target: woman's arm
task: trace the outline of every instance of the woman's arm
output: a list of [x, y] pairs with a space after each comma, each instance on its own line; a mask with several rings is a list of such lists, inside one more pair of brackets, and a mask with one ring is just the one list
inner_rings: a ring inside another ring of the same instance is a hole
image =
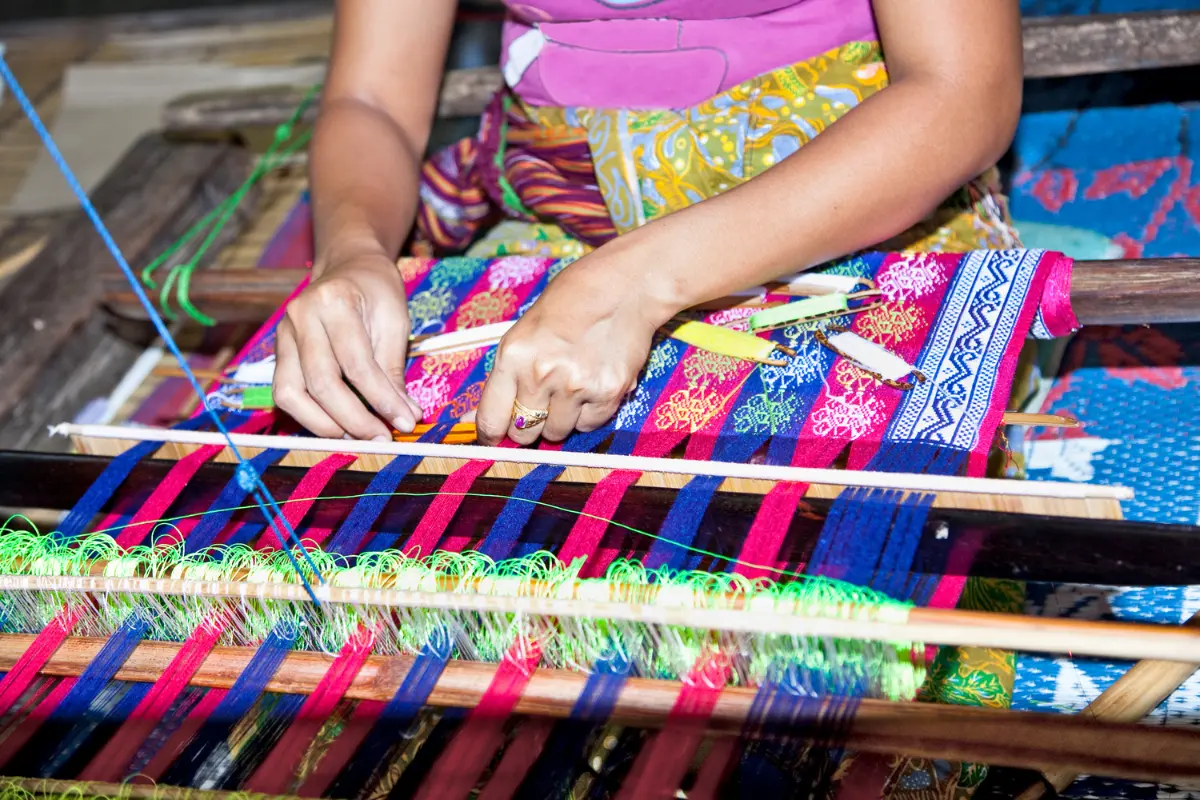
[[394, 264], [414, 220], [422, 158], [430, 135], [455, 8], [455, 0], [338, 0], [330, 68], [311, 152], [311, 176], [316, 252], [310, 287], [291, 303], [277, 333], [276, 403], [311, 431], [326, 437], [389, 438], [388, 427], [353, 394], [353, 385], [378, 415], [401, 430], [411, 430], [421, 412], [406, 394], [403, 380], [409, 329], [404, 286]]
[[[727, 193], [661, 219], [605, 245], [564, 271], [505, 338], [476, 417], [481, 440], [492, 443], [507, 435], [524, 444], [541, 434], [556, 441], [576, 429], [594, 429], [609, 419], [643, 365], [654, 329], [683, 309], [879, 243], [918, 223], [957, 189], [995, 163], [1009, 145], [1019, 117], [1023, 74], [1020, 18], [1016, 0], [874, 0], [874, 5], [891, 82], [775, 168]], [[509, 423], [514, 399], [529, 408], [551, 411], [543, 429], [518, 430]]]

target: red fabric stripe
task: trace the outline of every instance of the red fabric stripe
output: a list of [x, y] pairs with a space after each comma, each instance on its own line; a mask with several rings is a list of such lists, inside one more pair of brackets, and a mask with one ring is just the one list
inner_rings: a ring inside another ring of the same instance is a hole
[[527, 654], [511, 650], [502, 661], [485, 693], [464, 724], [423, 782], [416, 800], [433, 800], [437, 798], [464, 798], [473, 788], [503, 742], [504, 723], [520, 698], [540, 659], [540, 648], [533, 646]]
[[669, 798], [674, 797], [688, 770], [696, 752], [705, 735], [705, 726], [730, 676], [729, 665], [702, 656], [702, 663], [698, 663], [684, 684], [663, 728], [649, 745], [643, 748], [617, 796], [618, 800], [641, 800], [645, 798]]
[[166, 669], [122, 726], [79, 776], [79, 780], [115, 783], [126, 778], [125, 771], [136, 756], [138, 751], [178, 698], [209, 654], [225, 629], [225, 621], [202, 623], [187, 640]]
[[[488, 470], [495, 463], [491, 461], [472, 461], [459, 468], [447, 478], [415, 530], [401, 549], [407, 554], [426, 556], [436, 548], [444, 535], [451, 521], [476, 479]], [[459, 550], [464, 546], [464, 542], [455, 542]], [[442, 549], [454, 549], [452, 544]]]
[[478, 800], [509, 800], [517, 791], [531, 768], [541, 753], [554, 727], [554, 720], [535, 716], [524, 723], [516, 738], [508, 747], [495, 771], [480, 795]]
[[[307, 471], [290, 495], [287, 502], [279, 504], [283, 515], [293, 531], [298, 531], [300, 524], [332, 477], [338, 470], [348, 466], [357, 459], [356, 455], [335, 453], [325, 458]], [[281, 549], [279, 534], [269, 525], [256, 544], [257, 549], [270, 552]], [[309, 541], [307, 535], [303, 541]]]
[[281, 795], [286, 793], [294, 781], [304, 755], [349, 688], [370, 653], [373, 637], [361, 628], [342, 649], [325, 674], [314, 691], [307, 699], [284, 735], [245, 785], [244, 791], [257, 794]]
[[35, 638], [0, 682], [0, 717], [8, 713], [12, 706], [25, 693], [36, 678], [41, 669], [69, 635], [80, 615], [80, 608], [64, 607], [59, 613]]
[[730, 737], [722, 737], [714, 741], [707, 754], [694, 784], [687, 792], [688, 800], [715, 800], [721, 786], [738, 760], [740, 749], [737, 739]]
[[[115, 539], [120, 546], [127, 548], [140, 544], [151, 534], [157, 521], [162, 519], [185, 487], [202, 465], [224, 449], [224, 445], [211, 445], [201, 447], [178, 461], [137, 511], [128, 526], [116, 532]], [[256, 414], [244, 424], [235, 429], [236, 433], [255, 434], [266, 428], [272, 419], [268, 414]], [[104, 518], [97, 530], [106, 531], [120, 524], [120, 515], [113, 513]], [[158, 532], [162, 536], [178, 537], [178, 532], [165, 527]]]
[[47, 696], [35, 707], [31, 713], [10, 730], [8, 735], [0, 745], [0, 767], [6, 767], [8, 762], [39, 729], [41, 724], [50, 716], [77, 682], [77, 677], [62, 679]]

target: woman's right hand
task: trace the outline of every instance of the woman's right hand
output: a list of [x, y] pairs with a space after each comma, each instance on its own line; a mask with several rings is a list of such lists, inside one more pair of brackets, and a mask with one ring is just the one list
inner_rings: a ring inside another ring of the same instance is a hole
[[[396, 265], [384, 255], [360, 255], [327, 266], [291, 304], [277, 329], [274, 398], [277, 406], [314, 434], [323, 437], [391, 441], [389, 425], [402, 432], [411, 432], [423, 414], [418, 404], [407, 395], [404, 378], [410, 328], [403, 280]], [[373, 414], [354, 393], [351, 386], [372, 406]]]

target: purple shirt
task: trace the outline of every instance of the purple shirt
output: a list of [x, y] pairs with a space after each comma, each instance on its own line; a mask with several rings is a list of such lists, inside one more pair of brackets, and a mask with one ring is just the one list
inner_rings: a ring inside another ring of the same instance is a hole
[[804, 60], [848, 42], [878, 39], [869, 0], [527, 0], [505, 0], [510, 12], [504, 31], [502, 64], [508, 83], [531, 105], [635, 109], [674, 109], [695, 105], [750, 78]]

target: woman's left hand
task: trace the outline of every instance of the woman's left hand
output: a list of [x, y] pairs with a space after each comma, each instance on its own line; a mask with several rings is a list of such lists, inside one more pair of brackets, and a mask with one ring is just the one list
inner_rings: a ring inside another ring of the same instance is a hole
[[[633, 389], [646, 360], [656, 329], [675, 312], [665, 313], [625, 270], [617, 269], [603, 247], [557, 275], [536, 302], [500, 342], [493, 369], [485, 387], [476, 416], [477, 436], [480, 444], [497, 445], [506, 435], [518, 444], [530, 444], [540, 437], [558, 443], [576, 430], [587, 432], [603, 426], [616, 412], [623, 398]], [[518, 404], [534, 414], [517, 413]]]

